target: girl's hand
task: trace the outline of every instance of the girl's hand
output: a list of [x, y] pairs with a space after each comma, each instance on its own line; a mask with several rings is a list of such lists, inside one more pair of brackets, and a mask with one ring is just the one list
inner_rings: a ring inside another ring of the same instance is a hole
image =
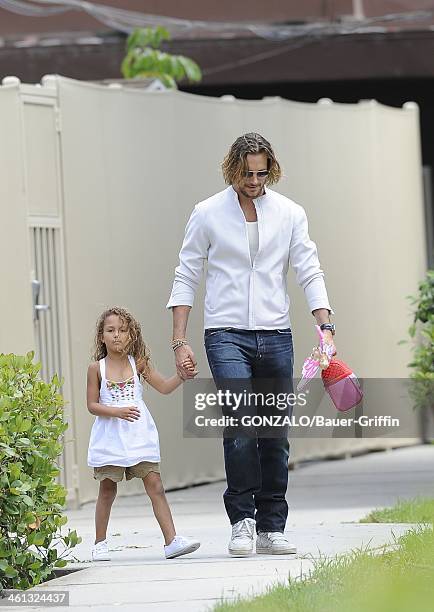
[[192, 358], [189, 356], [181, 362], [181, 366], [188, 372], [192, 375], [196, 375], [198, 373], [194, 364], [193, 363]]
[[116, 411], [115, 416], [121, 419], [126, 420], [130, 422], [134, 422], [135, 420], [139, 419], [140, 415], [140, 410], [135, 406], [130, 406], [126, 407], [117, 408]]
[[179, 376], [182, 380], [190, 379], [195, 377], [198, 372], [196, 369], [197, 362], [191, 348], [188, 344], [181, 346], [175, 350], [175, 355], [176, 369]]

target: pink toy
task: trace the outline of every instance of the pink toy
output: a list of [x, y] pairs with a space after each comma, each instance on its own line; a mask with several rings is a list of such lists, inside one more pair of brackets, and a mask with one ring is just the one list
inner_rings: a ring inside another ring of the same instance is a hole
[[318, 347], [314, 347], [311, 354], [304, 362], [302, 370], [302, 377], [297, 387], [298, 392], [303, 390], [311, 379], [313, 378], [321, 367], [321, 375], [323, 382], [325, 388], [338, 411], [347, 411], [359, 403], [362, 399], [363, 395], [356, 376], [348, 366], [343, 362], [332, 358], [332, 347], [328, 344], [324, 342], [324, 335], [319, 326], [315, 325], [320, 341]]
[[344, 412], [350, 409], [359, 403], [363, 397], [357, 378], [349, 367], [343, 362], [336, 359], [332, 359], [328, 368], [324, 369], [321, 374], [324, 385], [337, 410]]

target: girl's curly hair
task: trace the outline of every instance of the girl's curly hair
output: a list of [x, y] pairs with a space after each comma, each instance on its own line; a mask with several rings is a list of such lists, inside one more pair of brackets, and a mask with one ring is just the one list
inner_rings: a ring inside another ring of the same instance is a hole
[[281, 179], [282, 171], [280, 165], [276, 158], [270, 143], [262, 135], [254, 133], [247, 133], [239, 137], [232, 145], [222, 164], [223, 177], [227, 185], [239, 184], [244, 179], [244, 172], [248, 171], [247, 155], [252, 154], [265, 153], [267, 157], [267, 168], [269, 172], [265, 182], [267, 186], [277, 183]]
[[143, 368], [142, 375], [146, 380], [151, 367], [149, 350], [143, 339], [140, 323], [125, 309], [120, 307], [113, 307], [104, 311], [97, 320], [94, 344], [93, 360], [98, 361], [107, 356], [107, 351], [105, 343], [103, 341], [103, 333], [105, 320], [112, 315], [118, 315], [128, 328], [130, 338], [125, 350], [125, 355], [132, 355], [138, 367]]

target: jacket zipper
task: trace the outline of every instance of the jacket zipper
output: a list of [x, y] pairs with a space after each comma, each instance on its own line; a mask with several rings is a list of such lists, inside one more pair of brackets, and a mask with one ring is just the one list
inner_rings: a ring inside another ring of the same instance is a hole
[[253, 312], [254, 300], [253, 298], [254, 294], [254, 288], [255, 280], [254, 273], [256, 268], [255, 263], [256, 260], [261, 248], [261, 234], [260, 227], [261, 223], [260, 220], [262, 213], [260, 205], [255, 202], [255, 199], [252, 200], [254, 204], [257, 216], [258, 224], [258, 250], [253, 260], [251, 259], [249, 238], [246, 219], [240, 205], [237, 196], [237, 205], [244, 221], [246, 242], [251, 271], [250, 274], [252, 289], [251, 293], [249, 288], [249, 303], [248, 307], [249, 317], [249, 323], [251, 327], [255, 327], [254, 310]]

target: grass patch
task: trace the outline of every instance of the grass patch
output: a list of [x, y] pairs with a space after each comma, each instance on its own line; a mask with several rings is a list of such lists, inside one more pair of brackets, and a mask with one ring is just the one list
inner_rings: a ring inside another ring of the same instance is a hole
[[[348, 554], [314, 561], [314, 567], [307, 577], [289, 578], [287, 583], [270, 587], [264, 595], [249, 599], [240, 599], [232, 604], [223, 602], [214, 608], [215, 612], [407, 612], [432, 612], [434, 608], [434, 527], [419, 525], [389, 544], [371, 551], [368, 547], [356, 550]], [[399, 502], [394, 508], [374, 511], [362, 522], [401, 522], [428, 523], [434, 520], [434, 499], [417, 498], [411, 501]]]
[[287, 584], [282, 584], [269, 589], [268, 593], [250, 600], [240, 600], [234, 603], [224, 603], [217, 605], [214, 612], [407, 612], [432, 612], [434, 608], [434, 531], [430, 528], [418, 528], [399, 538], [393, 547], [386, 547], [378, 554], [374, 554], [368, 550], [357, 550], [347, 555], [315, 561], [315, 567], [307, 578], [301, 579], [289, 579]]
[[373, 511], [366, 517], [359, 522], [364, 523], [434, 523], [434, 499], [430, 498], [417, 497], [416, 499], [399, 501], [396, 505], [390, 508], [380, 509]]

